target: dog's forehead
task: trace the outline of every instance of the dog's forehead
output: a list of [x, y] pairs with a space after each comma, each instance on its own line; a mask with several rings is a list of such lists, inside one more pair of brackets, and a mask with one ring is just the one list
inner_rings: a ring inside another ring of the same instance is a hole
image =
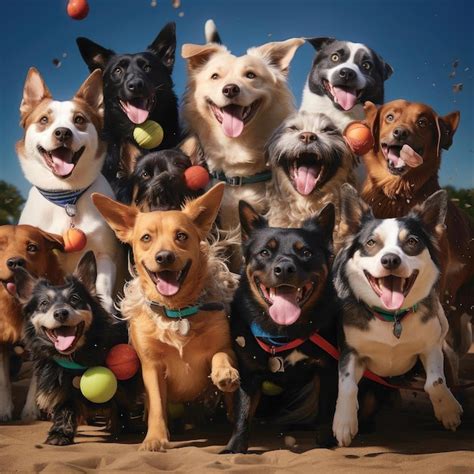
[[335, 52], [344, 53], [344, 55], [352, 58], [356, 58], [356, 55], [360, 56], [364, 55], [372, 57], [373, 53], [367, 46], [361, 43], [356, 43], [348, 41], [337, 40], [333, 42], [328, 44], [323, 48], [321, 50], [320, 54], [328, 55]]
[[302, 124], [305, 130], [311, 131], [314, 130], [320, 130], [325, 128], [331, 126], [335, 127], [333, 123], [330, 118], [326, 115], [322, 113], [311, 113], [302, 111], [298, 113], [298, 118]]
[[399, 114], [403, 116], [416, 118], [422, 115], [433, 118], [436, 117], [436, 113], [431, 107], [427, 105], [422, 103], [411, 102], [402, 99], [398, 99], [385, 104], [383, 106], [381, 110], [381, 116], [385, 116], [387, 113], [392, 112]]
[[137, 236], [145, 232], [156, 232], [164, 235], [168, 231], [173, 232], [177, 229], [190, 230], [194, 228], [192, 220], [182, 211], [171, 210], [169, 211], [159, 211], [140, 213], [135, 224], [134, 232]]
[[296, 247], [305, 246], [312, 246], [314, 243], [310, 233], [302, 229], [266, 228], [256, 233], [256, 241], [257, 245], [268, 246], [276, 248], [282, 251], [286, 250], [291, 250]]

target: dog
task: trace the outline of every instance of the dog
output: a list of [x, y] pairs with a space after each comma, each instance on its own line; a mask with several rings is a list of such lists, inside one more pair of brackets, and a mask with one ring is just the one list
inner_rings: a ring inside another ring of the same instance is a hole
[[84, 37], [77, 38], [77, 43], [81, 55], [91, 72], [98, 68], [103, 72], [104, 82], [104, 135], [108, 145], [107, 157], [103, 170], [104, 175], [112, 185], [118, 198], [122, 198], [122, 193], [134, 168], [136, 158], [149, 150], [140, 147], [135, 140], [133, 134], [135, 128], [149, 119], [160, 124], [164, 132], [164, 137], [157, 149], [167, 149], [175, 146], [180, 138], [177, 98], [173, 90], [172, 72], [175, 60], [176, 38], [176, 24], [172, 22], [166, 25], [144, 52], [132, 54], [118, 54]]
[[[180, 146], [193, 162], [205, 161], [216, 182], [222, 181], [227, 184], [220, 215], [220, 225], [225, 230], [232, 230], [238, 227], [239, 219], [237, 208], [240, 199], [246, 200], [260, 212], [267, 210], [266, 189], [271, 176], [265, 164], [264, 144], [277, 126], [295, 110], [293, 97], [287, 85], [289, 66], [296, 51], [305, 41], [296, 37], [286, 41], [269, 43], [248, 49], [246, 54], [238, 57], [231, 54], [225, 46], [213, 42], [205, 45], [185, 44], [182, 48], [182, 56], [187, 62], [188, 82], [183, 102], [182, 114], [189, 136]], [[213, 34], [208, 32], [207, 37], [212, 40]]]
[[53, 424], [48, 433], [46, 444], [62, 446], [73, 443], [79, 421], [90, 413], [97, 411], [108, 414], [111, 430], [115, 434], [119, 425], [118, 417], [119, 413], [118, 397], [114, 396], [110, 401], [100, 405], [87, 400], [74, 385], [74, 380], [88, 368], [103, 365], [108, 351], [115, 344], [124, 342], [123, 337], [127, 333], [120, 330], [118, 323], [114, 323], [112, 318], [102, 306], [95, 292], [96, 266], [93, 252], [89, 251], [83, 255], [73, 275], [65, 276], [64, 284], [55, 285], [43, 278], [38, 279], [32, 275], [23, 267], [15, 267], [14, 278], [17, 295], [23, 306], [25, 342], [34, 364], [34, 373], [38, 380], [38, 387], [36, 398], [39, 407], [50, 414]]
[[420, 358], [426, 373], [425, 389], [431, 400], [436, 418], [448, 429], [455, 430], [460, 423], [462, 409], [447, 386], [443, 368], [443, 343], [448, 330], [448, 323], [439, 299], [436, 286], [440, 273], [440, 243], [447, 207], [446, 191], [438, 191], [416, 206], [404, 217], [380, 220], [375, 218], [370, 208], [350, 185], [344, 184], [341, 218], [346, 232], [346, 244], [336, 257], [334, 263], [334, 280], [337, 293], [342, 305], [338, 397], [332, 430], [340, 446], [349, 446], [358, 430], [357, 413], [357, 400], [358, 384], [366, 368], [380, 376], [397, 376], [407, 373]]
[[384, 82], [393, 74], [393, 68], [380, 57], [374, 50], [363, 44], [343, 41], [328, 37], [306, 38], [317, 52], [305, 85], [302, 99], [301, 110], [311, 112], [318, 112], [326, 114], [342, 132], [350, 121], [364, 119], [363, 105], [365, 101], [371, 101], [381, 105], [384, 101]]
[[[460, 112], [453, 112], [441, 117], [428, 105], [400, 100], [396, 100], [383, 105], [380, 109], [370, 102], [365, 105], [366, 121], [372, 131], [374, 138], [374, 149], [364, 156], [367, 172], [367, 177], [362, 189], [362, 198], [371, 205], [375, 216], [379, 218], [391, 218], [400, 217], [408, 213], [413, 206], [421, 203], [430, 195], [440, 189], [438, 174], [441, 163], [441, 151], [450, 147], [460, 119]], [[457, 355], [462, 356], [468, 352], [472, 342], [472, 334], [470, 321], [474, 313], [474, 267], [473, 248], [474, 228], [472, 220], [461, 209], [449, 200], [446, 221], [446, 230], [441, 240], [441, 271], [440, 294], [450, 325], [448, 340]]]
[[[105, 144], [100, 138], [103, 120], [101, 71], [96, 71], [87, 78], [71, 100], [62, 102], [54, 100], [39, 72], [34, 68], [30, 68], [25, 83], [20, 110], [24, 137], [17, 142], [16, 149], [23, 172], [27, 180], [33, 185], [18, 223], [36, 226], [49, 233], [63, 235], [72, 227], [81, 230], [87, 236], [87, 243], [83, 251], [94, 250], [97, 258], [97, 289], [109, 311], [113, 309], [113, 294], [120, 257], [120, 248], [113, 233], [92, 204], [90, 196], [95, 190], [113, 197], [112, 189], [100, 172], [105, 156]], [[60, 254], [60, 263], [65, 273], [72, 273], [82, 252]]]
[[[46, 277], [58, 284], [62, 278], [62, 272], [54, 250], [64, 251], [64, 243], [61, 236], [48, 233], [34, 227], [26, 225], [1, 225], [0, 230], [0, 308], [2, 309], [0, 321], [0, 421], [8, 421], [12, 419], [13, 405], [10, 380], [10, 367], [11, 345], [22, 342], [23, 319], [21, 312], [21, 306], [16, 297], [16, 289], [14, 281], [14, 269], [21, 266], [37, 277]], [[26, 403], [22, 411], [21, 418], [25, 420], [36, 419], [38, 412], [35, 400], [35, 380], [33, 379], [30, 384]]]
[[[241, 384], [236, 396], [234, 407], [235, 424], [233, 434], [224, 451], [234, 453], [247, 452], [251, 421], [262, 394], [262, 383], [271, 383], [292, 393], [287, 398], [297, 398], [293, 394], [309, 384], [310, 390], [304, 403], [287, 418], [286, 423], [304, 422], [319, 416], [333, 413], [337, 390], [337, 361], [313, 342], [311, 338], [316, 333], [335, 345], [337, 313], [336, 299], [330, 275], [330, 260], [335, 211], [333, 204], [328, 204], [317, 214], [307, 219], [300, 228], [273, 228], [268, 226], [268, 221], [260, 215], [248, 204], [241, 200], [239, 207], [242, 235], [242, 244], [245, 263], [242, 271], [240, 284], [232, 303], [231, 316], [231, 333], [239, 364]], [[277, 413], [272, 412], [272, 421], [277, 417]]]
[[266, 156], [271, 168], [273, 177], [269, 193], [270, 208], [267, 217], [271, 227], [298, 227], [313, 214], [320, 211], [327, 203], [333, 203], [335, 210], [334, 245], [338, 248], [337, 232], [340, 215], [340, 199], [341, 185], [346, 182], [354, 182], [353, 171], [355, 160], [341, 133], [330, 119], [323, 114], [300, 111], [288, 117], [275, 131], [266, 146]]
[[147, 398], [148, 430], [140, 450], [159, 451], [169, 446], [166, 416], [166, 402], [192, 401], [203, 395], [211, 381], [223, 392], [235, 392], [239, 383], [239, 377], [231, 344], [229, 326], [225, 311], [232, 298], [236, 285], [235, 278], [205, 240], [217, 215], [224, 191], [224, 186], [221, 182], [199, 198], [187, 202], [182, 211], [160, 211], [140, 213], [137, 208], [124, 205], [96, 193], [93, 197], [94, 203], [117, 235], [120, 240], [131, 245], [135, 259], [137, 276], [124, 289], [125, 294], [120, 306], [123, 316], [128, 319], [131, 342], [139, 355]]

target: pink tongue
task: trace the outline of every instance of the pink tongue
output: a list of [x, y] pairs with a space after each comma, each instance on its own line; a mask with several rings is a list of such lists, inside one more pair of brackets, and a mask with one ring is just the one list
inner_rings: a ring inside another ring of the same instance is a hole
[[392, 147], [389, 147], [387, 156], [389, 160], [395, 168], [400, 168], [404, 166], [405, 166], [405, 162], [401, 156], [400, 157], [393, 151]]
[[176, 277], [176, 272], [170, 272], [161, 272], [162, 277], [158, 277], [158, 280], [156, 284], [157, 291], [164, 296], [170, 296], [174, 295], [179, 291], [180, 287], [179, 283]]
[[382, 291], [380, 298], [383, 304], [387, 309], [392, 310], [397, 310], [401, 308], [404, 302], [405, 297], [404, 297], [401, 286], [401, 278], [390, 276], [383, 278], [383, 284], [379, 285]]
[[130, 121], [135, 124], [141, 124], [147, 120], [149, 113], [149, 111], [144, 107], [137, 106], [133, 105], [129, 102], [121, 101], [122, 106]]
[[70, 348], [75, 341], [76, 333], [76, 327], [72, 326], [63, 326], [56, 329], [55, 332], [56, 336], [56, 340], [54, 344], [56, 349], [59, 351], [64, 351]]
[[337, 103], [346, 111], [352, 109], [356, 103], [357, 99], [356, 90], [343, 89], [336, 86], [332, 86], [332, 91], [337, 100]]
[[407, 165], [411, 167], [415, 167], [420, 166], [423, 162], [423, 158], [408, 145], [404, 144], [400, 152], [400, 156]]
[[6, 285], [6, 288], [7, 290], [10, 294], [15, 296], [16, 290], [16, 285], [14, 283], [10, 282], [9, 281]]
[[300, 194], [305, 195], [309, 195], [314, 189], [316, 185], [318, 173], [315, 167], [300, 166], [296, 169], [295, 176], [295, 181], [297, 190]]
[[297, 293], [295, 288], [289, 289], [275, 288], [276, 292], [272, 304], [269, 309], [269, 313], [271, 317], [277, 324], [284, 325], [290, 325], [297, 321], [301, 313], [301, 309], [298, 304], [296, 298]]
[[50, 152], [53, 163], [54, 172], [60, 176], [65, 176], [71, 173], [74, 168], [74, 163], [72, 163], [73, 153], [72, 151], [66, 148], [59, 148]]
[[239, 106], [230, 105], [222, 109], [222, 113], [223, 117], [222, 122], [222, 127], [224, 134], [228, 137], [235, 138], [240, 136], [244, 128], [244, 123], [241, 117], [243, 112], [244, 108]]

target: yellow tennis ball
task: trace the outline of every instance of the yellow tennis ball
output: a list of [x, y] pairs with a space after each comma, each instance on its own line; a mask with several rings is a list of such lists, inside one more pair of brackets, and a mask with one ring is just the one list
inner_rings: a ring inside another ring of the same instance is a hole
[[136, 126], [133, 132], [133, 136], [138, 145], [143, 148], [148, 149], [152, 149], [158, 147], [161, 143], [164, 137], [164, 133], [162, 128], [157, 122], [150, 120], [146, 120], [142, 125]]
[[262, 393], [269, 396], [275, 396], [280, 394], [284, 391], [282, 387], [277, 385], [270, 381], [264, 380], [266, 381], [263, 381], [261, 386], [262, 390]]
[[105, 367], [98, 366], [87, 369], [82, 376], [80, 380], [80, 389], [85, 398], [94, 403], [106, 403], [115, 395], [117, 388], [117, 379], [111, 370]]

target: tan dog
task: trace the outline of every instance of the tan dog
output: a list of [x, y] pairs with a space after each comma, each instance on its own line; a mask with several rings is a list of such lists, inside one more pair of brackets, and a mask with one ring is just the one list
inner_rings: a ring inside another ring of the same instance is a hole
[[[64, 244], [61, 236], [48, 233], [28, 225], [2, 225], [0, 229], [0, 377], [0, 421], [11, 420], [13, 408], [9, 371], [10, 345], [21, 341], [23, 322], [21, 307], [15, 296], [16, 291], [13, 270], [18, 267], [24, 267], [32, 274], [38, 277], [45, 277], [58, 284], [62, 278], [62, 273], [56, 256], [52, 250], [63, 250]], [[37, 412], [35, 397], [36, 389], [35, 382], [32, 381], [25, 406], [22, 412], [22, 419], [31, 419], [36, 418]]]
[[238, 389], [239, 377], [231, 344], [228, 322], [222, 303], [230, 303], [236, 282], [221, 260], [211, 253], [205, 240], [218, 212], [225, 186], [221, 184], [214, 187], [204, 195], [187, 203], [182, 211], [160, 211], [141, 213], [135, 208], [123, 205], [97, 194], [93, 195], [94, 203], [120, 239], [132, 246], [138, 275], [125, 289], [125, 296], [121, 304], [122, 314], [130, 320], [130, 332], [131, 340], [140, 357], [148, 407], [148, 432], [140, 449], [154, 451], [165, 449], [168, 443], [166, 412], [167, 401], [179, 402], [195, 400], [208, 389], [211, 380], [221, 391], [230, 392]]
[[[442, 117], [427, 105], [400, 100], [395, 100], [384, 105], [378, 109], [370, 101], [365, 104], [366, 120], [372, 131], [375, 142], [373, 150], [364, 156], [368, 174], [363, 187], [362, 196], [365, 201], [370, 204], [376, 217], [380, 218], [399, 217], [406, 215], [413, 206], [421, 203], [430, 195], [440, 189], [438, 174], [441, 162], [441, 149], [449, 149], [460, 120], [460, 112], [454, 112]], [[441, 241], [441, 297], [450, 325], [449, 341], [456, 353], [463, 355], [468, 351], [472, 341], [472, 334], [469, 322], [473, 314], [474, 302], [474, 288], [473, 284], [474, 264], [472, 243], [474, 234], [472, 221], [453, 203], [449, 201], [446, 222], [446, 232]]]

